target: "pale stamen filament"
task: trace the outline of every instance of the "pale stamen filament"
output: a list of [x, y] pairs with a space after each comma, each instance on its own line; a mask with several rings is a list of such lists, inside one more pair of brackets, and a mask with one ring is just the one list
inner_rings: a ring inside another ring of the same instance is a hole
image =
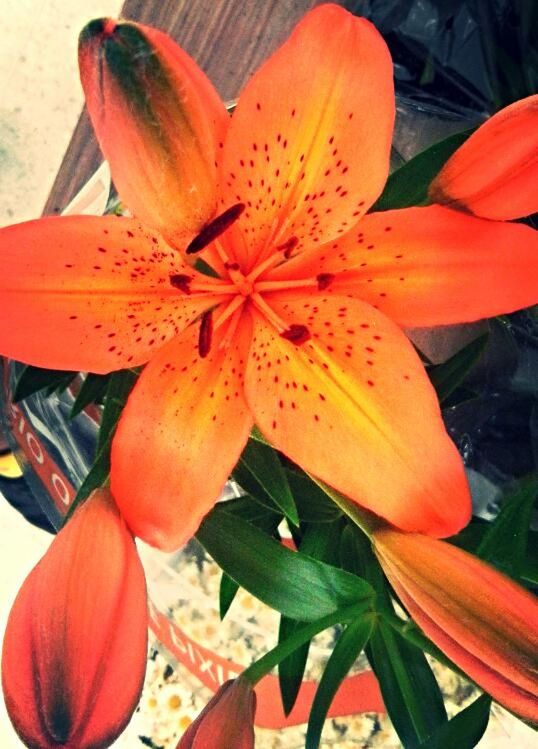
[[285, 259], [285, 254], [283, 250], [277, 250], [270, 255], [267, 259], [253, 269], [246, 278], [246, 280], [252, 283], [253, 282], [268, 269], [273, 267]]
[[222, 326], [243, 304], [246, 298], [241, 295], [236, 295], [224, 308], [220, 314], [214, 322], [214, 330], [216, 330]]
[[284, 290], [297, 288], [314, 287], [319, 288], [319, 282], [317, 278], [312, 278], [308, 279], [304, 279], [276, 281], [261, 281], [256, 283], [254, 288], [256, 292], [266, 292]]
[[265, 301], [259, 293], [255, 292], [250, 297], [252, 302], [263, 315], [272, 323], [279, 333], [286, 331], [289, 327]]
[[191, 293], [195, 293], [199, 292], [221, 294], [237, 294], [237, 288], [235, 284], [217, 283], [209, 283], [194, 281], [190, 285], [190, 289]]
[[[230, 347], [241, 318], [242, 311], [240, 307], [235, 309], [229, 322], [228, 328], [219, 345], [219, 349], [222, 349]], [[235, 301], [240, 301], [241, 306], [245, 300], [245, 297], [240, 297]], [[218, 324], [220, 324], [221, 320], [220, 318]], [[232, 307], [231, 303], [228, 308]]]

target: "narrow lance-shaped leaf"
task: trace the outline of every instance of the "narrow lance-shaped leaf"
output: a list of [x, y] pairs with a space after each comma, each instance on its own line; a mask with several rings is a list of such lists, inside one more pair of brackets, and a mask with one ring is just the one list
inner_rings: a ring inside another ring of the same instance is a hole
[[422, 152], [395, 171], [388, 179], [383, 192], [381, 196], [373, 206], [372, 211], [379, 211], [397, 208], [404, 208], [423, 204], [428, 199], [428, 189], [431, 182], [448, 159], [469, 137], [473, 130], [468, 130], [450, 136]]
[[323, 724], [332, 701], [339, 687], [353, 664], [367, 643], [374, 627], [375, 615], [368, 613], [349, 624], [339, 638], [327, 663], [317, 689], [310, 713], [306, 738], [305, 749], [317, 749], [319, 745]]
[[[410, 642], [405, 640], [381, 618], [377, 623], [366, 650], [369, 661], [379, 681], [382, 694], [389, 715], [405, 749], [415, 749], [435, 730], [446, 722], [447, 718], [442, 695], [429, 665], [422, 651]], [[393, 614], [393, 607], [383, 573], [371, 550], [369, 541], [355, 528], [347, 527], [342, 543], [345, 566], [362, 573], [373, 586], [379, 598], [381, 607]]]
[[420, 745], [419, 749], [452, 749], [456, 747], [460, 749], [472, 749], [480, 740], [484, 734], [488, 724], [490, 714], [491, 698], [484, 694], [458, 713], [449, 721], [440, 727], [424, 742]]
[[367, 583], [344, 571], [317, 561], [298, 552], [292, 552], [248, 523], [226, 512], [224, 507], [216, 507], [203, 521], [196, 537], [222, 568], [238, 583], [269, 606], [292, 618], [307, 621], [322, 617], [339, 609], [364, 600], [365, 604], [372, 600], [373, 591]]
[[100, 402], [105, 395], [110, 377], [110, 375], [101, 375], [88, 373], [84, 380], [72, 406], [70, 414], [71, 418], [73, 418], [83, 411], [88, 405]]
[[26, 366], [20, 375], [15, 386], [12, 400], [16, 403], [41, 390], [48, 388], [56, 389], [57, 387], [66, 386], [77, 376], [78, 372], [73, 372], [61, 370], [54, 370], [31, 366]]
[[[310, 525], [306, 526], [299, 548], [302, 553], [329, 564], [337, 564], [342, 527], [341, 522]], [[302, 681], [308, 655], [310, 642], [300, 647], [291, 656], [280, 663], [278, 672], [280, 689], [285, 715], [290, 713], [295, 703]], [[282, 616], [279, 629], [279, 642], [284, 641], [304, 625], [301, 622]]]
[[490, 561], [499, 565], [509, 574], [518, 577], [521, 571], [525, 558], [527, 547], [529, 530], [535, 501], [538, 494], [538, 480], [535, 476], [520, 482], [516, 489], [505, 496], [500, 513], [485, 533], [476, 552], [477, 556]]
[[[244, 496], [235, 500], [229, 501], [226, 505], [226, 510], [235, 515], [241, 517], [264, 531], [269, 535], [273, 535], [276, 531], [282, 519], [282, 515], [271, 510], [265, 508], [258, 503], [252, 498], [248, 496]], [[238, 584], [223, 571], [219, 591], [219, 612], [221, 620], [224, 618], [232, 603], [239, 588]]]
[[299, 526], [299, 518], [292, 493], [285, 473], [281, 463], [274, 449], [254, 440], [249, 440], [242, 454], [240, 462], [251, 474], [295, 526]]

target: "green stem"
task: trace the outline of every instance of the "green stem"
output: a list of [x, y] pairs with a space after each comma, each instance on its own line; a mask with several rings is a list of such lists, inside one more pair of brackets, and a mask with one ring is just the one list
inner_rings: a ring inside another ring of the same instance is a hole
[[242, 677], [247, 679], [253, 686], [278, 665], [282, 661], [306, 642], [310, 641], [315, 635], [327, 628], [336, 624], [355, 620], [366, 613], [374, 613], [370, 607], [371, 601], [363, 601], [347, 608], [339, 610], [320, 619], [306, 625], [297, 631], [290, 637], [275, 647], [250, 666], [243, 672]]

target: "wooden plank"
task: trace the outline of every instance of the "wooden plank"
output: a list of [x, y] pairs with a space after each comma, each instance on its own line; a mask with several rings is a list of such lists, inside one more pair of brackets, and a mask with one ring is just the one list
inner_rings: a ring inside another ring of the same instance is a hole
[[[123, 17], [153, 25], [167, 32], [196, 60], [212, 81], [224, 100], [235, 98], [251, 74], [271, 52], [281, 44], [304, 13], [316, 5], [321, 4], [322, 0], [249, 0], [242, 2], [235, 0], [132, 0], [126, 0], [122, 12]], [[85, 109], [80, 118], [44, 209], [44, 214], [57, 214], [62, 210], [96, 169], [102, 159]], [[357, 3], [342, 1], [341, 5], [351, 8]]]

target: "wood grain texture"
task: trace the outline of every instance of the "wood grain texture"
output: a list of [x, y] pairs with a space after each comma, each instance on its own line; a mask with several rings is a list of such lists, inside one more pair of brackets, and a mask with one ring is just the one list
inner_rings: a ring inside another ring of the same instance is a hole
[[[235, 98], [250, 76], [266, 57], [282, 43], [305, 12], [315, 6], [321, 4], [321, 0], [192, 0], [125, 0], [121, 17], [153, 25], [167, 32], [192, 56], [211, 79], [224, 100]], [[102, 159], [86, 110], [83, 110], [44, 209], [44, 214], [57, 214], [62, 210], [97, 168]], [[350, 1], [338, 3], [353, 11], [359, 3]]]

